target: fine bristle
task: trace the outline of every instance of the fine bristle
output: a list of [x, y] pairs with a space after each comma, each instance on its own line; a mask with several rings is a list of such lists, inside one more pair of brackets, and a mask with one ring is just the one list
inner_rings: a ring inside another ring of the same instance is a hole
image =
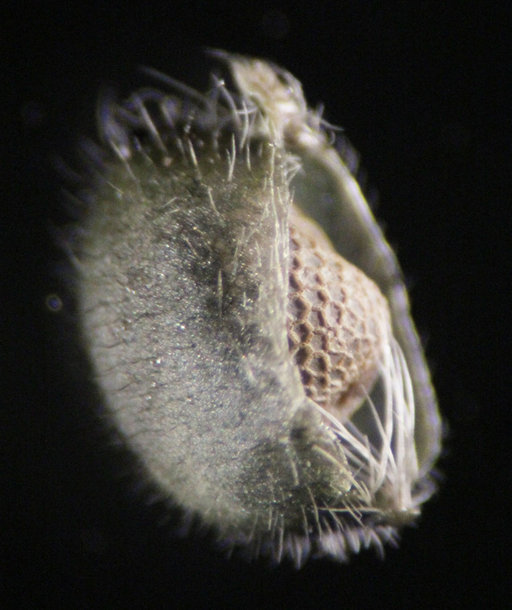
[[[428, 372], [414, 370], [423, 363], [418, 344], [405, 345], [396, 335], [400, 325], [388, 287], [362, 272], [355, 260], [348, 261], [337, 252], [323, 230], [299, 211], [334, 197], [321, 191], [341, 183], [344, 195], [336, 204], [355, 210], [353, 183], [346, 184], [348, 172], [331, 145], [332, 128], [306, 104], [299, 81], [285, 71], [263, 61], [216, 54], [229, 65], [236, 89], [232, 91], [220, 77], [212, 76], [211, 87], [205, 94], [149, 68], [145, 71], [165, 90], [144, 87], [120, 103], [106, 94], [98, 107], [100, 136], [111, 152], [80, 237], [71, 254], [76, 262], [79, 306], [84, 340], [110, 416], [156, 488], [190, 519], [215, 532], [224, 550], [245, 549], [247, 556], [266, 556], [277, 563], [287, 558], [300, 567], [308, 557], [327, 556], [340, 561], [372, 545], [381, 556], [385, 544], [396, 545], [399, 527], [413, 520], [434, 489], [424, 463], [434, 460], [438, 442], [435, 429], [419, 430], [426, 440], [422, 458], [417, 457], [418, 425], [437, 417], [433, 401], [424, 415], [424, 402], [418, 400], [417, 379], [428, 380]], [[369, 212], [364, 217], [365, 232], [355, 223], [345, 223], [345, 230], [364, 233], [363, 243], [381, 262], [384, 239]], [[393, 283], [401, 289], [398, 269], [393, 268]], [[404, 335], [414, 337], [410, 322]]]

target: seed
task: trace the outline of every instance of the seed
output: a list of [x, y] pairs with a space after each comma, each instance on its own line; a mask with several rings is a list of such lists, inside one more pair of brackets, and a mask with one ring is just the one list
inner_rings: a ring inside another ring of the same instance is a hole
[[[336, 253], [328, 239], [314, 223], [292, 207], [290, 222], [290, 254], [288, 322], [288, 333], [290, 350], [300, 371], [302, 379], [308, 379], [305, 389], [308, 396], [341, 421], [346, 420], [359, 405], [364, 395], [369, 393], [377, 377], [386, 337], [386, 329], [389, 325], [389, 310], [385, 299], [376, 285], [359, 270]], [[319, 330], [330, 338], [328, 342], [318, 345]], [[351, 354], [350, 360], [334, 357], [339, 354]]]

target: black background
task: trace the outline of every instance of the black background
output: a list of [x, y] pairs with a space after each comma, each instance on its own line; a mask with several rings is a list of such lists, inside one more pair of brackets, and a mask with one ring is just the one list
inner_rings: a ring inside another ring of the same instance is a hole
[[[503, 607], [509, 567], [511, 429], [509, 398], [505, 395], [509, 380], [507, 300], [511, 192], [507, 185], [512, 149], [509, 87], [511, 12], [510, 3], [432, 2], [309, 2], [305, 7], [260, 1], [243, 7], [237, 3], [191, 0], [187, 2], [150, 2], [134, 7], [114, 2], [24, 3], [24, 8], [4, 7], [2, 44], [8, 43], [1, 97], [8, 105], [2, 141], [2, 166], [6, 174], [2, 212], [4, 277], [2, 360], [8, 383], [2, 412], [7, 415], [7, 505], [2, 553], [7, 569], [3, 607], [36, 608], [120, 608], [227, 607], [316, 608]], [[213, 47], [270, 58], [299, 77], [311, 105], [325, 104], [327, 120], [342, 126], [361, 155], [370, 193], [374, 185], [380, 194], [377, 213], [398, 253], [412, 292], [413, 311], [425, 344], [449, 432], [440, 466], [445, 478], [439, 493], [427, 506], [417, 528], [405, 530], [400, 550], [389, 549], [383, 563], [369, 550], [344, 567], [328, 561], [311, 561], [301, 570], [226, 558], [202, 538], [177, 538], [163, 521], [162, 505], [149, 503], [130, 478], [118, 475], [129, 469], [124, 458], [108, 448], [101, 432], [95, 431], [92, 399], [87, 393], [69, 329], [68, 300], [61, 311], [53, 314], [45, 305], [46, 295], [62, 290], [61, 252], [54, 246], [51, 227], [64, 221], [58, 158], [71, 159], [80, 134], [93, 135], [96, 98], [100, 87], [116, 82], [121, 94], [142, 82], [136, 66], [149, 65], [200, 87], [206, 86], [208, 66], [201, 49]]]

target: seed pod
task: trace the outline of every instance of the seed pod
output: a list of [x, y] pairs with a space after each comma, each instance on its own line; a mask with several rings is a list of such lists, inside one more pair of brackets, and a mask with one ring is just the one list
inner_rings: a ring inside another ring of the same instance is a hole
[[299, 83], [290, 75], [266, 62], [218, 53], [231, 69], [236, 92], [217, 79], [205, 96], [160, 75], [175, 94], [145, 88], [121, 104], [105, 103], [100, 110], [101, 135], [114, 155], [104, 165], [75, 253], [78, 263], [77, 295], [83, 337], [109, 417], [144, 467], [146, 475], [165, 497], [212, 528], [224, 544], [271, 556], [276, 562], [288, 555], [298, 566], [312, 553], [342, 560], [362, 547], [395, 541], [398, 526], [413, 519], [434, 488], [429, 474], [439, 451], [440, 425], [429, 376], [409, 312], [407, 297], [397, 264], [346, 165], [332, 147], [320, 117], [307, 108]]

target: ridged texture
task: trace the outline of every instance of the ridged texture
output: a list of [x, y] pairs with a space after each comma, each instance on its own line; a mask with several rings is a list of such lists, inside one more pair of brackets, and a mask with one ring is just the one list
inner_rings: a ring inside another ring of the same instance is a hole
[[291, 214], [290, 227], [290, 254], [288, 320], [288, 334], [290, 350], [300, 371], [306, 394], [318, 404], [340, 419], [346, 419], [368, 394], [378, 375], [378, 368], [389, 320], [389, 313], [386, 301], [373, 281], [335, 252], [325, 235], [315, 224], [296, 212]]

